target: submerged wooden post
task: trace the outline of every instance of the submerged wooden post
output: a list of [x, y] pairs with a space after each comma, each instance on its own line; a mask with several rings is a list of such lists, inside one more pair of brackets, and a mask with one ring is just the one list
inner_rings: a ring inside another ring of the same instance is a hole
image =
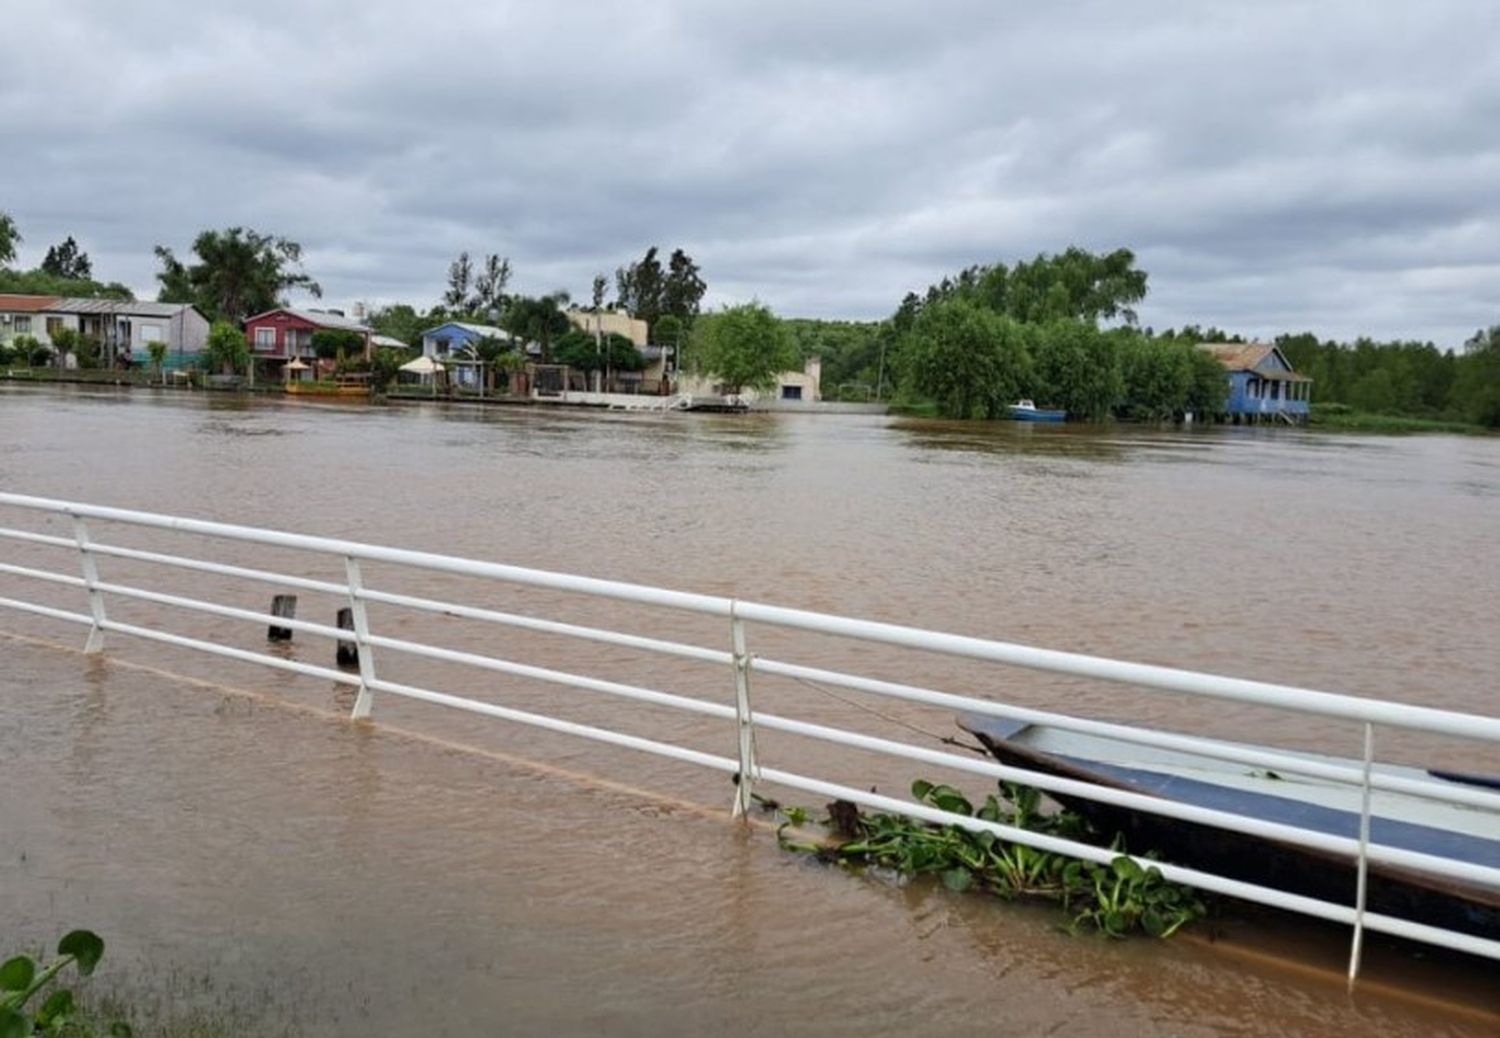
[[[340, 666], [358, 667], [359, 659], [359, 653], [356, 641], [339, 639], [337, 643], [336, 652], [336, 664]], [[337, 611], [337, 626], [342, 630], [354, 631], [354, 620], [352, 607], [343, 607]]]
[[[274, 596], [271, 603], [270, 612], [273, 616], [290, 620], [295, 618], [297, 599], [295, 595], [278, 594]], [[293, 637], [293, 632], [291, 628], [278, 626], [273, 624], [268, 627], [268, 641], [290, 641]]]

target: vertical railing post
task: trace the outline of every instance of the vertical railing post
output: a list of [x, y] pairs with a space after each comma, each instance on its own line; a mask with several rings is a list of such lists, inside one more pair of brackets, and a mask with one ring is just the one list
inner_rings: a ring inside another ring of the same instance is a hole
[[750, 663], [743, 621], [736, 615], [735, 602], [730, 603], [733, 666], [735, 679], [738, 762], [739, 766], [733, 816], [742, 817], [747, 815], [752, 804], [753, 781], [759, 775], [756, 761], [753, 716], [750, 701], [749, 676]]
[[91, 549], [86, 523], [82, 517], [74, 515], [73, 520], [74, 537], [80, 551], [82, 571], [89, 600], [92, 622], [84, 650], [85, 654], [96, 654], [102, 652], [104, 645], [104, 626], [106, 618], [103, 596], [98, 589], [99, 580], [95, 556]]
[[361, 593], [363, 589], [361, 572], [358, 560], [351, 556], [345, 556], [346, 576], [350, 608], [352, 614], [360, 677], [360, 685], [351, 715], [351, 719], [364, 719], [370, 716], [373, 703], [372, 684], [375, 678], [372, 649], [369, 643], [369, 628], [366, 605]]
[[1368, 883], [1368, 847], [1370, 839], [1371, 817], [1371, 778], [1374, 750], [1373, 724], [1367, 722], [1364, 727], [1364, 745], [1362, 779], [1362, 801], [1359, 832], [1359, 853], [1357, 867], [1355, 918], [1348, 972], [1348, 985], [1352, 991], [1360, 968]]

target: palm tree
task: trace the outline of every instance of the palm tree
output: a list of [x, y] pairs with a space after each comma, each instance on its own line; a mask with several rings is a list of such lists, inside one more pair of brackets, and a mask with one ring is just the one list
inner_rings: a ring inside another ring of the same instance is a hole
[[558, 291], [541, 297], [520, 297], [512, 301], [505, 314], [505, 329], [527, 341], [535, 341], [540, 345], [542, 364], [551, 363], [551, 344], [554, 339], [568, 331], [572, 326], [562, 308], [568, 303], [570, 297], [566, 291]]

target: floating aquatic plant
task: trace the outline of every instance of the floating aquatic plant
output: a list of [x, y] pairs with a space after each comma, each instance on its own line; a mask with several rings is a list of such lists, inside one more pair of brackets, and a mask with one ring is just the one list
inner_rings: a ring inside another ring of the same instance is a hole
[[777, 834], [783, 848], [853, 868], [882, 867], [905, 877], [935, 875], [947, 889], [957, 892], [976, 890], [1007, 899], [1022, 897], [1055, 901], [1071, 914], [1073, 930], [1092, 929], [1111, 937], [1123, 937], [1137, 929], [1163, 939], [1206, 913], [1205, 905], [1190, 888], [1168, 881], [1155, 865], [1142, 865], [1127, 854], [1120, 840], [1102, 841], [1085, 818], [1072, 811], [1043, 812], [1038, 790], [1012, 783], [1000, 783], [1000, 797], [990, 793], [977, 808], [962, 792], [953, 787], [917, 779], [910, 790], [917, 801], [946, 812], [1067, 839], [1109, 846], [1119, 853], [1107, 866], [1005, 840], [992, 831], [974, 831], [955, 824], [940, 825], [889, 813], [866, 814], [843, 802], [831, 803], [825, 825], [836, 837], [826, 842], [798, 842], [788, 833], [805, 825], [811, 815], [803, 808], [778, 808], [785, 820]]
[[[33, 1013], [26, 1007], [71, 964], [80, 976], [88, 977], [94, 970], [104, 954], [104, 942], [97, 934], [86, 930], [74, 930], [64, 936], [57, 945], [57, 957], [44, 966], [25, 954], [13, 956], [0, 964], [0, 1038], [30, 1038], [34, 1035], [59, 1034], [72, 1021], [76, 1010], [75, 998], [71, 990], [60, 986], [53, 987]], [[107, 1032], [110, 1038], [129, 1038], [131, 1031], [128, 1025], [116, 1022]]]

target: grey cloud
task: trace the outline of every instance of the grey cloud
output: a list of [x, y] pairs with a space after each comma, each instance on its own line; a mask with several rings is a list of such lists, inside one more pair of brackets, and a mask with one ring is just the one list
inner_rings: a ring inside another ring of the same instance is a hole
[[92, 249], [99, 272], [151, 290], [155, 242], [185, 248], [199, 228], [243, 224], [297, 238], [332, 301], [433, 300], [457, 250], [510, 254], [519, 290], [586, 289], [591, 275], [637, 257], [648, 244], [688, 247], [706, 271], [713, 304], [757, 296], [785, 314], [866, 317], [888, 314], [903, 294], [974, 262], [1009, 261], [1069, 246], [1135, 248], [1153, 280], [1143, 319], [1159, 326], [1200, 320], [1265, 334], [1307, 326], [1329, 335], [1404, 335], [1455, 344], [1481, 323], [1500, 321], [1496, 122], [1500, 114], [1500, 8], [1480, 0], [1306, 4], [1078, 3], [1034, 9], [980, 2], [670, 3], [263, 2], [259, 4], [21, 0], [6, 28], [29, 42], [0, 67], [0, 125], [25, 148], [0, 171], [0, 205], [22, 224], [27, 262], [68, 233]]

